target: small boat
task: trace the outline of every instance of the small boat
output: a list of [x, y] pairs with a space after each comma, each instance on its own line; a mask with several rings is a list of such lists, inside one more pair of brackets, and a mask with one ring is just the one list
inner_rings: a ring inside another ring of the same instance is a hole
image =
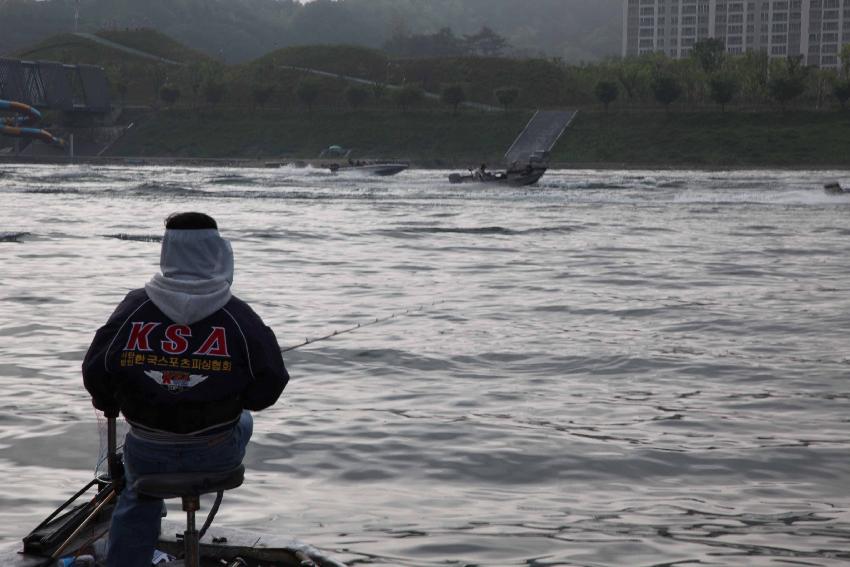
[[827, 194], [839, 195], [844, 194], [850, 194], [850, 189], [843, 188], [838, 182], [831, 182], [824, 185], [824, 189]]
[[331, 171], [335, 173], [353, 172], [371, 175], [386, 176], [391, 176], [406, 170], [409, 166], [407, 162], [393, 161], [355, 161], [349, 160], [349, 162], [341, 164], [333, 163], [328, 166]]
[[467, 174], [451, 173], [448, 178], [451, 184], [470, 183], [495, 184], [513, 186], [525, 186], [535, 184], [547, 170], [549, 155], [555, 144], [576, 115], [576, 111], [542, 111], [538, 110], [512, 144], [505, 154], [504, 161], [510, 165], [505, 171], [487, 172], [484, 166]]
[[[244, 530], [210, 527], [200, 546], [200, 566], [205, 567], [255, 567], [261, 565], [265, 567], [345, 567], [344, 564], [325, 555], [317, 549], [294, 538], [262, 534]], [[64, 558], [91, 556], [99, 566], [106, 559], [104, 554], [106, 537], [109, 524], [108, 517], [104, 518], [79, 534], [60, 556]], [[51, 554], [28, 551], [26, 545], [15, 544], [5, 549], [0, 549], [0, 564], [4, 567], [52, 567], [58, 563], [58, 558], [51, 559]], [[182, 540], [184, 525], [176, 522], [162, 521], [162, 534], [156, 548], [165, 557], [176, 558], [182, 554], [184, 544]], [[160, 567], [183, 567], [182, 560], [173, 559], [159, 564]]]
[[337, 145], [332, 145], [322, 151], [319, 155], [319, 159], [336, 158], [346, 161], [328, 163], [326, 166], [331, 172], [337, 173], [354, 172], [368, 175], [391, 176], [406, 170], [409, 166], [408, 162], [396, 160], [355, 160], [350, 158], [352, 149], [347, 149]]
[[477, 183], [501, 185], [513, 186], [517, 187], [531, 185], [537, 182], [547, 170], [546, 166], [538, 164], [529, 164], [526, 168], [518, 169], [509, 169], [505, 171], [491, 172], [482, 172], [478, 170], [473, 171], [466, 175], [455, 173], [449, 174], [449, 181], [454, 184], [467, 183]]

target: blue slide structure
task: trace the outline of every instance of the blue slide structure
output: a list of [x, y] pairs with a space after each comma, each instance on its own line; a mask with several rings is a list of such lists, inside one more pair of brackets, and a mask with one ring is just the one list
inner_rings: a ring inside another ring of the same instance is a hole
[[36, 139], [53, 146], [65, 149], [66, 144], [64, 140], [53, 135], [48, 131], [34, 127], [42, 118], [41, 112], [31, 106], [18, 102], [0, 100], [0, 112], [14, 113], [18, 115], [10, 118], [0, 118], [0, 135]]

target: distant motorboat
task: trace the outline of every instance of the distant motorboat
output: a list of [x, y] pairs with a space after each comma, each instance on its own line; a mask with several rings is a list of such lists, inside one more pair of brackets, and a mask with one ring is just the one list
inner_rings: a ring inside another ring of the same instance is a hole
[[831, 182], [824, 185], [824, 189], [827, 194], [850, 194], [850, 189], [846, 189], [841, 186], [838, 182]]
[[332, 157], [340, 159], [340, 162], [335, 162], [325, 165], [329, 170], [335, 173], [350, 172], [355, 172], [369, 175], [388, 176], [394, 175], [403, 171], [409, 167], [409, 163], [404, 161], [394, 160], [380, 160], [376, 159], [364, 160], [356, 160], [349, 157], [353, 149], [343, 147], [338, 145], [333, 145], [323, 149], [319, 156], [320, 160]]
[[527, 167], [519, 169], [510, 169], [503, 171], [492, 172], [476, 170], [467, 175], [456, 173], [449, 174], [449, 180], [451, 184], [470, 183], [477, 183], [512, 186], [524, 186], [531, 185], [537, 182], [547, 170], [546, 166], [538, 164], [529, 164]]
[[448, 178], [451, 184], [470, 183], [495, 184], [513, 186], [525, 186], [535, 184], [547, 170], [550, 152], [554, 146], [576, 115], [576, 111], [537, 111], [504, 155], [504, 162], [510, 164], [505, 171], [488, 172], [484, 165], [468, 174], [452, 173]]
[[328, 166], [331, 171], [336, 173], [349, 172], [356, 172], [370, 175], [387, 176], [394, 175], [409, 168], [409, 164], [405, 162], [391, 161], [377, 161], [371, 162], [349, 160], [349, 162], [341, 164], [333, 163]]

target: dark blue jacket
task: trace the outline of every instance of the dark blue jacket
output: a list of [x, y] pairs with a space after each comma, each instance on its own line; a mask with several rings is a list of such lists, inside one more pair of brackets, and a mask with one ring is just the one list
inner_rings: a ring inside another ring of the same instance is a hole
[[212, 431], [236, 422], [243, 409], [260, 410], [275, 404], [289, 379], [274, 333], [246, 303], [233, 296], [223, 308], [191, 325], [176, 325], [150, 300], [142, 288], [128, 294], [103, 327], [98, 330], [84, 360], [82, 368], [84, 383], [91, 396], [94, 406], [109, 415], [117, 415], [119, 410], [133, 426], [182, 434]]

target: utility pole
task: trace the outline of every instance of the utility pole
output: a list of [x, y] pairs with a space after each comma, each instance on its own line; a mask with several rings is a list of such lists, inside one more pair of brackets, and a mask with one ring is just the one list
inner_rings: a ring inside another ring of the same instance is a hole
[[78, 29], [79, 16], [80, 6], [80, 0], [76, 0], [75, 6], [74, 23], [74, 31], [76, 34], [79, 30]]

